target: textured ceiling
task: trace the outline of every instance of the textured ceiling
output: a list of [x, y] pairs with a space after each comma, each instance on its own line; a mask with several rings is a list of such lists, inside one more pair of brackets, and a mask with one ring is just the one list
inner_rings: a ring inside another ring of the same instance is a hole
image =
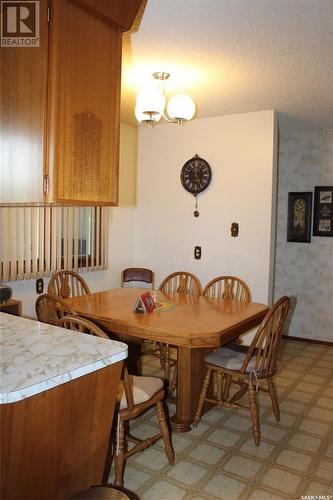
[[144, 5], [130, 33], [124, 35], [124, 42], [121, 113], [123, 121], [134, 124], [135, 95], [146, 80], [150, 79], [154, 71], [166, 71], [171, 73], [167, 88], [167, 96], [181, 91], [190, 94], [197, 103], [197, 118], [270, 109], [278, 110], [281, 129], [333, 128], [333, 0], [148, 0]]

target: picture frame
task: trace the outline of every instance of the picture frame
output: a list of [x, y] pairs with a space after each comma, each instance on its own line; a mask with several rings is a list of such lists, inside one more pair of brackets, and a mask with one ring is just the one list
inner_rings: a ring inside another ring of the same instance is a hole
[[315, 186], [314, 203], [313, 233], [312, 235], [317, 236], [333, 237], [333, 186]]
[[287, 242], [294, 242], [309, 243], [311, 240], [311, 227], [312, 205], [312, 192], [288, 192], [288, 219]]

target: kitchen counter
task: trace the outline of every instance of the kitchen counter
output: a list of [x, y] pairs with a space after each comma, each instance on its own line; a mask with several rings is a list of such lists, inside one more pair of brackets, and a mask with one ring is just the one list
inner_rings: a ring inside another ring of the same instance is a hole
[[1, 354], [0, 373], [0, 403], [9, 403], [19, 401], [74, 379], [123, 360], [127, 357], [127, 345], [120, 342], [99, 338], [95, 336], [82, 334], [66, 329], [32, 320], [3, 313], [0, 313], [0, 350]]
[[0, 498], [49, 499], [64, 499], [95, 484], [101, 484], [111, 431], [123, 361], [127, 356], [127, 344], [57, 327], [21, 317], [0, 313], [0, 341], [1, 363], [0, 386], [0, 423], [2, 440], [0, 450], [1, 473], [0, 482]]

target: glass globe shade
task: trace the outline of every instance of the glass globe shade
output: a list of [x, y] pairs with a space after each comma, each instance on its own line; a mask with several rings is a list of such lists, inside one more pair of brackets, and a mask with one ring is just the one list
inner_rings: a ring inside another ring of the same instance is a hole
[[148, 88], [150, 89], [145, 89], [138, 94], [136, 101], [136, 107], [141, 114], [145, 112], [149, 114], [162, 114], [164, 110], [165, 106], [165, 96], [162, 91], [154, 88]]
[[195, 104], [193, 100], [190, 96], [183, 94], [179, 94], [172, 97], [169, 101], [167, 106], [167, 110], [168, 116], [172, 119], [179, 121], [185, 121], [190, 120], [193, 118], [195, 111]]
[[151, 125], [154, 123], [152, 122], [157, 123], [160, 121], [161, 117], [161, 113], [155, 113], [153, 114], [145, 113], [141, 111], [136, 106], [135, 110], [135, 114], [137, 121], [141, 123], [145, 123], [149, 125]]

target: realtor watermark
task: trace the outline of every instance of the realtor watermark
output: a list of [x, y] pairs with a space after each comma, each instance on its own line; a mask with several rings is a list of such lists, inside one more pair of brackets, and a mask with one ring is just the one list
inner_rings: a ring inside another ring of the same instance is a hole
[[302, 495], [301, 498], [301, 500], [330, 500], [332, 499], [332, 495]]
[[39, 47], [40, 37], [40, 8], [39, 1], [19, 1], [1, 0], [1, 47]]

